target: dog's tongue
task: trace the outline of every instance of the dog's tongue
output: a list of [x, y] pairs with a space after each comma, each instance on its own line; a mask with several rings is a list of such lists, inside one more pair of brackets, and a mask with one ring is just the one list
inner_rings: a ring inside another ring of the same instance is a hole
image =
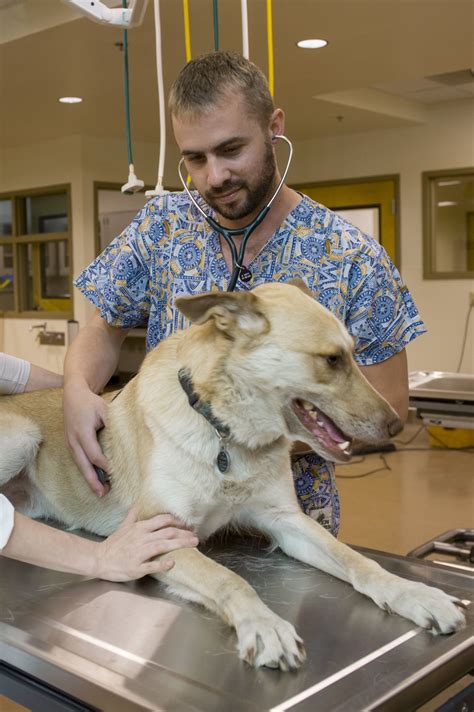
[[313, 435], [317, 439], [324, 445], [330, 448], [336, 447], [347, 455], [351, 443], [350, 438], [326, 415], [312, 404], [298, 399], [293, 402], [293, 409], [303, 424]]
[[323, 413], [321, 411], [317, 411], [318, 420], [322, 421], [324, 424], [324, 428], [331, 438], [333, 440], [337, 443], [344, 442], [348, 439], [342, 431], [338, 428], [334, 422]]

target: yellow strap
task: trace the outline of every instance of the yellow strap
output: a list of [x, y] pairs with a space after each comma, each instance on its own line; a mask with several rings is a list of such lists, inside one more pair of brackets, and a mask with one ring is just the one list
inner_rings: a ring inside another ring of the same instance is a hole
[[273, 44], [272, 17], [272, 0], [266, 0], [267, 20], [267, 30], [268, 52], [268, 78], [269, 88], [272, 98], [274, 97], [274, 67]]
[[190, 27], [189, 14], [189, 4], [188, 0], [183, 0], [184, 29], [185, 41], [186, 62], [190, 61], [192, 57], [191, 52]]

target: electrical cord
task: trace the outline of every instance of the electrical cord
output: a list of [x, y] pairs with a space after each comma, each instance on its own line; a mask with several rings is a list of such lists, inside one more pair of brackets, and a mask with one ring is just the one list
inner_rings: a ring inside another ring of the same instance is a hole
[[[402, 447], [383, 454], [379, 453], [378, 456], [382, 461], [384, 466], [371, 470], [367, 472], [355, 475], [346, 475], [336, 474], [337, 479], [360, 479], [380, 472], [389, 471], [393, 471], [386, 459], [386, 455], [401, 452], [433, 452], [433, 449], [429, 447]], [[430, 433], [430, 437], [439, 442], [442, 447], [435, 450], [438, 452], [443, 451], [447, 452], [464, 453], [470, 454], [474, 453], [473, 447], [455, 448], [450, 448], [438, 437]], [[407, 445], [414, 441], [422, 432], [427, 430], [427, 426], [423, 424], [418, 429], [414, 435], [409, 440], [405, 441], [395, 440], [394, 442], [399, 445]], [[356, 460], [351, 460], [350, 462], [337, 464], [337, 469], [346, 466], [361, 464], [366, 461], [366, 455]]]
[[464, 354], [466, 345], [470, 321], [470, 316], [474, 305], [471, 304], [468, 309], [465, 322], [465, 326], [462, 345], [461, 350], [461, 354], [457, 369], [456, 368], [456, 373], [459, 373], [464, 358]]
[[403, 445], [401, 446], [407, 445], [414, 441], [422, 431], [426, 430], [426, 427], [423, 423], [416, 432], [409, 440], [405, 441], [403, 441], [396, 439], [393, 442], [397, 445]]
[[[474, 449], [471, 446], [459, 448], [451, 448], [437, 436], [431, 432], [430, 437], [437, 441], [443, 447], [436, 450], [448, 450], [452, 452], [461, 452], [474, 453]], [[421, 450], [421, 448], [406, 448], [406, 451], [410, 451]], [[431, 450], [431, 448], [427, 447], [429, 448], [424, 448], [424, 450]], [[422, 426], [426, 429], [427, 426]]]
[[[391, 471], [392, 469], [387, 462], [384, 455], [380, 454], [378, 456], [382, 461], [384, 467], [379, 467], [370, 471], [356, 475], [336, 475], [337, 479], [357, 479], [364, 478], [371, 475], [381, 472], [387, 471]], [[338, 464], [338, 467], [350, 464], [358, 464], [365, 461], [365, 456], [360, 461], [356, 462]]]

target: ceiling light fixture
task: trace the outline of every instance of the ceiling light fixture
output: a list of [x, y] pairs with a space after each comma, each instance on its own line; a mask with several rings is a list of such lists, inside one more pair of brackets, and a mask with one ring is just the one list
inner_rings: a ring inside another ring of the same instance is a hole
[[73, 104], [80, 103], [84, 100], [80, 97], [76, 97], [70, 96], [71, 97], [65, 96], [67, 97], [61, 97], [59, 98], [59, 102], [67, 104]]
[[307, 39], [305, 40], [301, 40], [296, 43], [298, 47], [302, 48], [311, 49], [316, 49], [325, 47], [329, 43], [323, 39]]
[[438, 207], [449, 207], [458, 205], [458, 203], [454, 201], [441, 201], [437, 203]]

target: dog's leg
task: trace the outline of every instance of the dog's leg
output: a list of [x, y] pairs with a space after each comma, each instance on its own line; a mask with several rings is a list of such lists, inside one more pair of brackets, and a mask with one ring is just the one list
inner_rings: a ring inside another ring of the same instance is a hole
[[292, 625], [278, 616], [265, 605], [251, 586], [241, 577], [193, 549], [181, 549], [172, 553], [176, 565], [168, 572], [155, 576], [164, 582], [174, 591], [185, 599], [201, 603], [222, 616], [225, 621], [235, 628], [238, 640], [238, 648], [240, 657], [255, 667], [264, 666], [285, 670], [298, 668], [306, 658], [302, 642]]
[[292, 512], [285, 506], [285, 513], [280, 510], [263, 506], [247, 513], [246, 521], [272, 537], [286, 554], [313, 566], [352, 584], [355, 589], [373, 599], [376, 604], [389, 612], [394, 612], [435, 633], [449, 633], [461, 629], [465, 624], [464, 616], [459, 609], [460, 601], [438, 589], [421, 583], [408, 581], [388, 572], [375, 562], [365, 557], [339, 541], [312, 519], [296, 509]]
[[30, 419], [15, 413], [0, 413], [0, 486], [7, 483], [10, 479], [23, 471], [27, 471], [35, 459], [42, 437], [39, 427]]

